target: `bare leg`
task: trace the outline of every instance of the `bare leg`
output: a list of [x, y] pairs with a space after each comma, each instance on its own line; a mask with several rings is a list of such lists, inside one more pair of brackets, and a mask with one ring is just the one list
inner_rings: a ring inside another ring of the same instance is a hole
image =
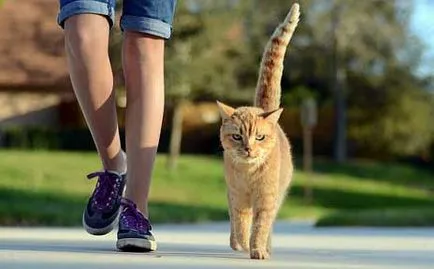
[[148, 217], [148, 197], [153, 167], [160, 136], [163, 115], [164, 103], [164, 40], [160, 38], [154, 37], [140, 33], [126, 31], [123, 46], [123, 65], [126, 84], [127, 94], [126, 127], [126, 145], [128, 156], [128, 177], [127, 182], [126, 197], [134, 202], [142, 213]]
[[103, 16], [92, 14], [80, 14], [67, 19], [65, 23], [65, 44], [68, 66], [74, 91], [87, 123], [92, 135], [95, 144], [105, 169], [121, 172], [125, 172], [125, 157], [121, 149], [118, 127], [112, 74], [108, 54], [109, 26], [107, 19]]

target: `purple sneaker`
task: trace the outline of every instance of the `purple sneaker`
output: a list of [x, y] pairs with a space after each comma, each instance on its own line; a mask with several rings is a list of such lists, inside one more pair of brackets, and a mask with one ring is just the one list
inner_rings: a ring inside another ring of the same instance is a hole
[[89, 198], [88, 203], [84, 211], [82, 220], [85, 230], [92, 235], [103, 235], [108, 233], [113, 230], [113, 229], [117, 223], [120, 210], [122, 195], [125, 187], [126, 175], [108, 171], [90, 173], [86, 178], [90, 179], [98, 177], [98, 181], [91, 197]]
[[152, 228], [149, 220], [144, 217], [142, 213], [138, 211], [136, 205], [131, 201], [127, 199], [123, 198], [122, 201], [122, 210], [120, 216], [119, 225], [119, 229], [117, 235], [118, 240], [116, 245], [119, 250], [124, 251], [144, 252], [155, 251], [157, 248], [157, 244], [153, 235], [151, 232]]

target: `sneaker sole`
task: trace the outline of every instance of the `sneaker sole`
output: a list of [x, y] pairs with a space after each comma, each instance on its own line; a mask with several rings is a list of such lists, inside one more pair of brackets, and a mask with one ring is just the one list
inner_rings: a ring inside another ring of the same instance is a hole
[[118, 239], [116, 245], [117, 248], [122, 251], [129, 252], [147, 252], [154, 251], [157, 249], [157, 245], [156, 241], [153, 241], [141, 238], [124, 238], [122, 239]]
[[107, 226], [102, 228], [94, 228], [87, 225], [85, 221], [85, 213], [83, 213], [82, 218], [82, 224], [84, 228], [89, 234], [98, 236], [103, 235], [105, 235], [111, 232], [116, 226], [119, 220], [120, 210], [119, 211], [116, 218]]

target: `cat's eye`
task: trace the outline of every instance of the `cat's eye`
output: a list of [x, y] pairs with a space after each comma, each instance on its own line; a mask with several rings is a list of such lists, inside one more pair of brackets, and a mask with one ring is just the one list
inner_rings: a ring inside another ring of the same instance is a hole
[[239, 141], [242, 139], [241, 135], [237, 134], [233, 134], [232, 137], [234, 140]]
[[265, 139], [265, 135], [257, 135], [256, 138], [256, 140], [261, 141]]

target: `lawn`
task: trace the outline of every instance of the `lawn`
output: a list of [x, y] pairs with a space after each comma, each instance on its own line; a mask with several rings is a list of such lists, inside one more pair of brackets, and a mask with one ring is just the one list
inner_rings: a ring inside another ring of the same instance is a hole
[[[343, 166], [338, 166], [327, 161], [315, 161], [315, 173], [310, 177], [314, 188], [314, 201], [308, 206], [303, 201], [303, 189], [309, 175], [297, 170], [288, 199], [280, 211], [279, 218], [292, 219], [306, 218], [319, 220], [318, 225], [386, 225], [393, 225], [390, 221], [405, 225], [399, 218], [407, 213], [419, 216], [417, 225], [434, 225], [434, 221], [428, 208], [434, 206], [434, 182], [432, 173], [407, 166], [395, 164], [382, 164], [370, 162], [353, 162]], [[95, 183], [86, 179], [86, 173], [98, 170], [100, 166], [96, 155], [92, 153], [28, 151], [0, 151], [0, 225], [80, 225], [82, 210]], [[150, 206], [151, 218], [154, 223], [169, 222], [196, 222], [228, 219], [222, 164], [220, 157], [190, 156], [182, 156], [177, 171], [170, 172], [165, 169], [165, 155], [160, 155], [157, 159], [150, 197]]]

